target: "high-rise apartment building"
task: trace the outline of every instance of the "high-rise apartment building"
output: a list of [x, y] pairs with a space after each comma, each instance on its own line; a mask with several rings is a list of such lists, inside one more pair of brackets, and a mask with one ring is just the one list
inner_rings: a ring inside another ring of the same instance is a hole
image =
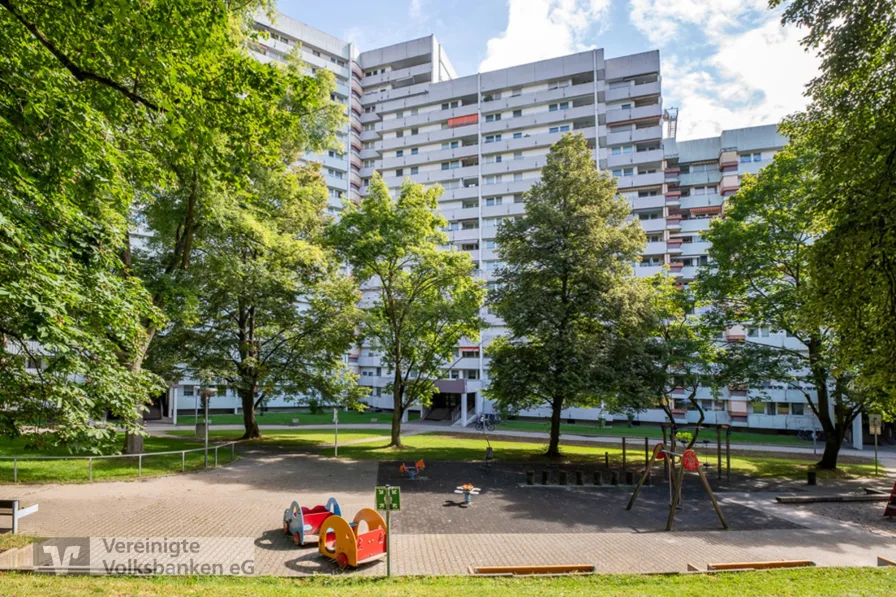
[[[757, 172], [787, 141], [772, 125], [725, 131], [718, 137], [687, 141], [665, 138], [659, 51], [609, 58], [599, 49], [490, 72], [458, 77], [434, 35], [367, 51], [282, 15], [273, 23], [260, 17], [257, 26], [269, 32], [271, 37], [252, 50], [261, 61], [277, 60], [295, 51], [310, 69], [326, 68], [335, 74], [338, 86], [332, 98], [346, 106], [347, 123], [339, 137], [344, 151], [304, 157], [323, 164], [330, 195], [330, 212], [338, 214], [342, 195], [356, 201], [366, 195], [373, 172], [379, 172], [394, 192], [406, 178], [425, 185], [441, 184], [440, 209], [448, 221], [449, 243], [457, 250], [469, 252], [486, 284], [491, 284], [499, 265], [494, 238], [501, 221], [524, 213], [523, 193], [538, 179], [551, 145], [568, 131], [584, 134], [599, 168], [615, 175], [620, 193], [628, 198], [648, 237], [642, 261], [634, 266], [639, 276], [653, 275], [665, 268], [684, 282], [692, 281], [699, 265], [706, 262], [708, 244], [700, 238], [711, 218], [721, 213], [726, 198], [738, 190], [741, 174]], [[700, 398], [709, 423], [728, 423], [759, 428], [800, 429], [818, 426], [801, 393], [769, 385], [765, 402], [748, 389], [730, 388], [714, 399], [708, 390]], [[476, 413], [493, 410], [481, 392], [488, 382], [485, 349], [503, 327], [485, 308], [482, 315], [489, 324], [478, 343], [457, 347], [457, 360], [438, 384], [440, 392], [423, 416], [467, 423]], [[392, 401], [385, 389], [391, 377], [374, 349], [362, 345], [346, 357], [360, 375], [360, 383], [371, 388], [370, 406], [391, 409]], [[746, 340], [797, 346], [796, 340], [774, 330], [748, 327], [740, 331]], [[563, 417], [586, 421], [613, 416], [598, 409], [569, 409]], [[188, 380], [177, 389], [181, 409], [190, 410], [196, 397]], [[683, 394], [674, 411], [681, 421], [696, 422], [697, 413], [688, 411]], [[664, 412], [658, 408], [637, 415], [641, 421], [664, 421]], [[217, 408], [239, 408], [238, 399], [229, 395], [215, 399]], [[523, 414], [548, 417], [548, 409], [536, 409]], [[275, 400], [270, 406], [289, 406], [289, 400]]]

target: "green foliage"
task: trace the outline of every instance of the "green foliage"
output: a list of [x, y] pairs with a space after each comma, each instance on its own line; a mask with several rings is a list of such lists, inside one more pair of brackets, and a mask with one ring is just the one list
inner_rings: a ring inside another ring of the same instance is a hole
[[510, 334], [496, 339], [489, 347], [490, 379], [487, 395], [501, 407], [523, 409], [546, 405], [552, 409], [551, 456], [558, 451], [560, 412], [565, 408], [606, 404], [612, 409], [620, 407], [618, 391], [629, 359], [622, 338], [640, 325], [644, 309], [643, 288], [636, 283], [631, 265], [637, 259], [645, 238], [637, 222], [628, 222], [629, 204], [616, 194], [615, 182], [609, 174], [596, 171], [592, 154], [582, 135], [565, 135], [551, 150], [540, 181], [526, 193], [526, 215], [503, 222], [497, 234], [498, 253], [504, 265], [498, 272], [496, 289], [489, 298], [493, 312], [504, 320]]
[[820, 468], [834, 468], [840, 444], [852, 420], [874, 395], [853, 383], [860, 368], [841, 347], [843, 338], [818, 309], [824, 283], [814, 275], [811, 259], [819, 238], [824, 238], [824, 229], [812, 209], [820, 182], [809, 165], [817, 158], [811, 151], [796, 142], [776, 155], [772, 163], [755, 176], [745, 176], [740, 191], [727, 202], [724, 218], [713, 222], [705, 237], [712, 245], [709, 253], [714, 263], [700, 272], [697, 285], [702, 298], [714, 302], [712, 316], [723, 326], [764, 326], [783, 331], [803, 345], [746, 342], [738, 349], [744, 364], [756, 372], [755, 378], [781, 381], [790, 389], [803, 393], [829, 438]]
[[242, 195], [237, 208], [221, 213], [209, 224], [194, 263], [183, 280], [199, 299], [191, 311], [182, 313], [176, 325], [159, 338], [154, 349], [174, 361], [183, 363], [196, 379], [221, 380], [235, 388], [242, 401], [247, 438], [260, 435], [253, 411], [263, 402], [277, 395], [293, 397], [312, 396], [319, 403], [356, 405], [363, 392], [342, 359], [353, 340], [359, 312], [355, 305], [360, 296], [352, 281], [341, 275], [334, 254], [321, 247], [327, 191], [317, 165], [301, 170], [255, 168], [251, 184]]
[[[811, 203], [806, 205], [826, 229], [814, 246], [810, 265], [818, 282], [819, 304], [824, 319], [839, 335], [839, 350], [849, 354], [850, 361], [863, 363], [856, 384], [887, 397], [879, 407], [892, 409], [896, 401], [896, 371], [891, 364], [896, 360], [896, 176], [896, 42], [896, 8], [892, 2], [876, 0], [792, 0], [784, 13], [783, 21], [804, 27], [807, 33], [803, 41], [809, 51], [817, 51], [822, 60], [820, 75], [807, 87], [811, 101], [805, 112], [788, 119], [783, 130], [812, 151], [812, 161], [806, 164], [806, 172], [817, 179]], [[781, 0], [772, 0], [772, 5], [786, 4]]]
[[435, 381], [444, 377], [444, 370], [452, 361], [457, 344], [462, 340], [476, 344], [481, 324], [479, 313], [484, 295], [481, 282], [473, 277], [473, 264], [468, 253], [438, 248], [449, 243], [443, 229], [447, 221], [437, 212], [440, 187], [425, 189], [420, 185], [405, 181], [397, 198], [392, 198], [382, 178], [375, 173], [367, 195], [358, 206], [346, 201], [341, 220], [330, 230], [330, 241], [344, 260], [352, 267], [354, 276], [368, 296], [362, 328], [362, 336], [381, 355], [394, 377], [388, 388], [393, 397], [392, 443], [400, 446], [400, 417], [413, 403], [428, 404], [436, 390]]

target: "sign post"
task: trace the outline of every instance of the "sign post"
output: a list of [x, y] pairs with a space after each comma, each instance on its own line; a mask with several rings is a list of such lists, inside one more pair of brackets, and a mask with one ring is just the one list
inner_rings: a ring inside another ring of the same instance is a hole
[[879, 414], [868, 414], [869, 424], [869, 431], [874, 437], [874, 452], [875, 472], [875, 476], [878, 476], [878, 436], [880, 435], [882, 426], [882, 416]]
[[339, 424], [338, 415], [338, 409], [334, 407], [333, 412], [334, 434], [334, 457], [338, 457], [338, 422]]
[[387, 572], [387, 576], [391, 576], [391, 554], [392, 548], [391, 544], [392, 530], [390, 519], [390, 512], [393, 510], [400, 511], [400, 487], [395, 487], [388, 485], [383, 486], [377, 486], [375, 489], [376, 510], [385, 510], [385, 520], [387, 532], [386, 558]]

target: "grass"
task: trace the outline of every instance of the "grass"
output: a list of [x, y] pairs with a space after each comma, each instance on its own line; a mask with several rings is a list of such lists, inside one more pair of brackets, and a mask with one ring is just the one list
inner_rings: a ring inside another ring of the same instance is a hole
[[[87, 458], [61, 460], [18, 460], [18, 483], [85, 483], [89, 481], [89, 466]], [[124, 457], [111, 459], [94, 459], [93, 464], [93, 481], [108, 480], [128, 480], [138, 478], [138, 457]], [[181, 470], [182, 461], [180, 454], [155, 456], [143, 456], [142, 463], [142, 477], [147, 477], [175, 473]], [[0, 456], [73, 456], [63, 448], [35, 450], [26, 448], [26, 440], [21, 439], [0, 439]], [[202, 442], [194, 441], [187, 442], [175, 438], [150, 436], [144, 439], [144, 452], [161, 452], [199, 448], [203, 446]], [[201, 451], [186, 454], [183, 464], [186, 470], [196, 470], [204, 467], [204, 455]], [[12, 483], [14, 478], [14, 462], [10, 460], [0, 460], [0, 483]], [[231, 462], [231, 450], [227, 448], [219, 451], [219, 465]], [[210, 451], [210, 461], [214, 453]]]
[[[561, 424], [561, 434], [571, 434], [589, 436], [618, 437], [626, 437], [641, 440], [645, 437], [652, 439], [662, 439], [663, 435], [661, 428], [647, 425], [633, 426], [619, 426], [599, 428], [596, 423], [586, 422], [575, 424]], [[801, 440], [794, 435], [784, 435], [744, 432], [737, 430], [731, 434], [731, 443], [807, 447], [811, 447], [813, 443]], [[500, 423], [498, 430], [510, 431], [515, 430], [549, 433], [550, 429], [550, 422], [536, 421], [510, 420]], [[703, 430], [699, 436], [700, 440], [708, 439], [713, 446], [716, 442], [716, 432]], [[691, 431], [683, 425], [682, 430]], [[725, 439], [724, 434], [722, 440], [724, 445]]]
[[13, 534], [10, 532], [0, 534], [0, 553], [8, 550], [21, 548], [36, 542], [42, 541], [44, 538], [32, 535]]
[[[389, 448], [377, 442], [340, 447], [339, 457], [363, 460], [382, 460], [421, 459], [435, 461], [470, 461], [483, 460], [487, 444], [484, 440], [435, 433], [408, 436], [403, 439], [404, 449]], [[815, 457], [802, 458], [798, 455], [778, 458], [759, 453], [755, 454], [731, 454], [731, 473], [767, 478], [804, 478], [808, 466], [815, 462]], [[545, 443], [541, 440], [533, 441], [492, 439], [490, 443], [498, 461], [534, 463], [545, 462]], [[605, 454], [609, 456], [611, 466], [619, 467], [622, 463], [622, 448], [597, 445], [576, 445], [565, 442], [561, 447], [564, 461], [598, 465], [604, 462]], [[871, 476], [874, 470], [873, 463], [851, 461], [841, 457], [841, 467], [836, 471], [819, 471], [819, 478], [837, 477], [842, 478]], [[644, 446], [634, 446], [626, 452], [628, 465], [637, 470], [644, 464]], [[698, 456], [712, 465], [716, 462], [715, 451], [698, 450]]]
[[[268, 445], [301, 449], [305, 448], [314, 449], [320, 447], [332, 446], [334, 441], [334, 431], [330, 429], [270, 429], [262, 430], [263, 438], [250, 441], [254, 444]], [[389, 436], [389, 430], [346, 429], [340, 430], [338, 435], [340, 446], [345, 442]], [[233, 441], [240, 438], [243, 434], [243, 430], [210, 430], [209, 435], [210, 441]], [[176, 431], [168, 431], [167, 435], [179, 438], [191, 438], [196, 436], [193, 431]]]
[[[305, 411], [279, 412], [257, 413], [256, 418], [259, 425], [291, 425], [293, 419], [299, 419], [299, 425], [315, 425], [332, 424], [332, 409], [327, 411], [315, 414]], [[368, 412], [344, 411], [339, 413], [339, 424], [390, 424], [392, 419], [392, 412]], [[243, 414], [217, 414], [208, 416], [213, 425], [243, 425]], [[198, 418], [194, 415], [178, 415], [178, 425], [192, 425], [202, 420], [201, 414]], [[420, 414], [416, 412], [408, 412], [409, 420], [416, 420]]]
[[439, 597], [461, 595], [488, 595], [492, 597], [542, 597], [546, 595], [589, 595], [639, 597], [656, 597], [690, 595], [736, 595], [740, 597], [839, 596], [891, 596], [896, 585], [896, 569], [854, 568], [809, 568], [805, 569], [730, 573], [711, 575], [642, 576], [636, 575], [598, 575], [545, 578], [481, 578], [461, 576], [445, 577], [412, 577], [374, 578], [357, 576], [288, 578], [278, 577], [113, 577], [10, 574], [0, 577], [0, 593], [7, 597], [43, 596], [83, 597], [101, 595], [108, 597], [158, 597], [174, 595], [191, 597], [209, 595], [220, 597], [271, 597], [312, 596], [324, 594], [354, 597], [400, 596], [405, 597]]

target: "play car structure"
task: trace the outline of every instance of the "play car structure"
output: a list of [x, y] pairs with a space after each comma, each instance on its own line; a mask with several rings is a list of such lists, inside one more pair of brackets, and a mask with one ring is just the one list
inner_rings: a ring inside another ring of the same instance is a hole
[[354, 567], [383, 558], [386, 554], [388, 548], [386, 524], [378, 512], [369, 508], [364, 508], [358, 512], [351, 523], [339, 515], [330, 516], [322, 524], [319, 539], [319, 550], [322, 555], [336, 561], [340, 568]]
[[299, 546], [304, 546], [308, 540], [319, 533], [322, 523], [330, 517], [341, 515], [341, 510], [336, 499], [331, 497], [325, 506], [319, 505], [312, 508], [302, 507], [297, 501], [293, 501], [290, 507], [284, 511], [283, 529], [286, 534], [292, 536], [294, 543]]

